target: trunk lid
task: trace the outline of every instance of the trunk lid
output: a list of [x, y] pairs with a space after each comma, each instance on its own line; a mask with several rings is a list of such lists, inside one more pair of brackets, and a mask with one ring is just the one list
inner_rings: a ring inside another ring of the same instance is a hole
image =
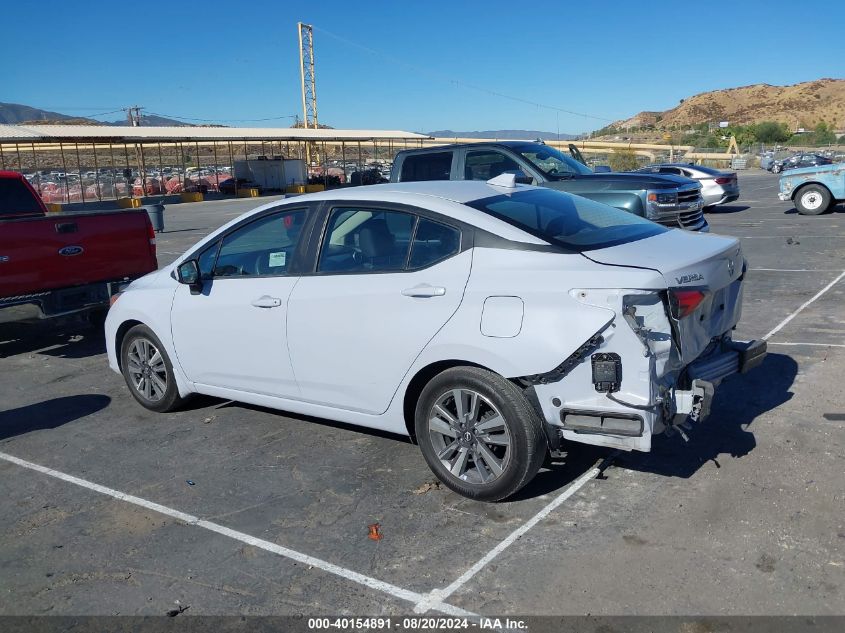
[[742, 279], [744, 272], [744, 260], [738, 238], [673, 230], [652, 237], [607, 248], [583, 252], [584, 256], [598, 263], [616, 266], [642, 268], [658, 271], [664, 279], [671, 304], [673, 293], [676, 298], [692, 291], [700, 291], [704, 296], [697, 305], [682, 317], [673, 310], [669, 310], [672, 323], [672, 332], [682, 363], [687, 364], [700, 355], [714, 339], [731, 330], [741, 317]]

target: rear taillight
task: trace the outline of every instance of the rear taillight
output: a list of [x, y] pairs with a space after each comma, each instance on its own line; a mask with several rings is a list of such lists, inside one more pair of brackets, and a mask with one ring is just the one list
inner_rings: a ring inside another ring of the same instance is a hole
[[728, 184], [734, 181], [736, 177], [732, 175], [732, 176], [717, 177], [715, 180], [716, 184], [725, 185], [723, 184]]
[[152, 259], [156, 268], [158, 267], [156, 248], [156, 234], [151, 222], [147, 218], [147, 228], [149, 243], [149, 252]]
[[669, 301], [672, 312], [672, 316], [677, 319], [683, 318], [689, 315], [697, 309], [706, 296], [706, 293], [700, 290], [669, 290]]

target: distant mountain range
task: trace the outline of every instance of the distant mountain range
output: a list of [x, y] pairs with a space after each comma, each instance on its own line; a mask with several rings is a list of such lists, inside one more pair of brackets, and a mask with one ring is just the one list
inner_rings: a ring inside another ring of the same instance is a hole
[[579, 135], [548, 132], [533, 130], [521, 130], [507, 129], [505, 130], [467, 131], [439, 130], [426, 133], [430, 136], [441, 138], [476, 138], [506, 140], [534, 140], [538, 139], [547, 140], [570, 140], [579, 138]]
[[[79, 125], [95, 125], [128, 126], [128, 122], [125, 118], [108, 122], [99, 121], [91, 118], [73, 116], [32, 107], [27, 105], [8, 103], [0, 103], [0, 124], [56, 124]], [[142, 125], [151, 126], [190, 126], [192, 125], [176, 120], [153, 115], [142, 115]]]

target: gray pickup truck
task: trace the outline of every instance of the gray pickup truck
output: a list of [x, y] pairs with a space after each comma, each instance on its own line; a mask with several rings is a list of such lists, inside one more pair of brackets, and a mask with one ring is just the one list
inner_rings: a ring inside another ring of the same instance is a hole
[[458, 144], [399, 152], [394, 160], [390, 182], [434, 180], [488, 180], [503, 173], [515, 173], [518, 182], [561, 190], [598, 201], [652, 220], [666, 226], [706, 232], [710, 230], [703, 214], [699, 182], [679, 176], [634, 173], [596, 173], [582, 163], [541, 142], [507, 141], [492, 143]]

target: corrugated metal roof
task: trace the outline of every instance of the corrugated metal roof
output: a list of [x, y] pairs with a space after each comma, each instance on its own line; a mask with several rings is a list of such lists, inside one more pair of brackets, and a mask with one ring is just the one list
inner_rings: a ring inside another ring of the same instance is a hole
[[352, 141], [422, 139], [431, 138], [425, 135], [397, 130], [351, 130], [329, 129], [277, 128], [188, 127], [135, 127], [68, 125], [0, 125], [0, 142], [47, 141], [109, 140], [115, 142], [162, 141], [210, 141], [277, 140]]
[[13, 142], [17, 141], [40, 138], [40, 134], [25, 127], [13, 125], [0, 125], [0, 141], [5, 140], [9, 140]]

